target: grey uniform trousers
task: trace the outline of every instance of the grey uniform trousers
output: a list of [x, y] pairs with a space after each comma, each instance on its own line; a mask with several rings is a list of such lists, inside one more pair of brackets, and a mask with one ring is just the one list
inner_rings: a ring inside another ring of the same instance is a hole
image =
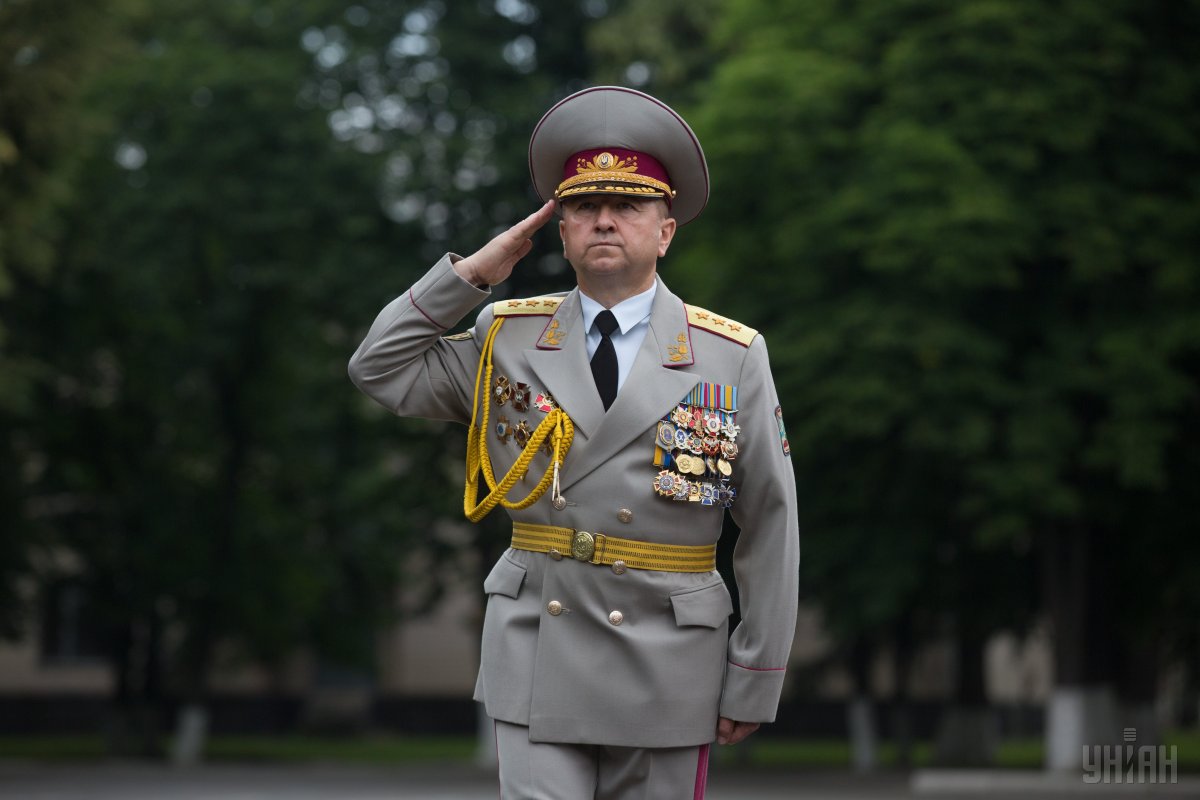
[[530, 742], [528, 727], [497, 721], [495, 725], [501, 794], [501, 800], [700, 800], [704, 797], [710, 745], [667, 748], [643, 748]]

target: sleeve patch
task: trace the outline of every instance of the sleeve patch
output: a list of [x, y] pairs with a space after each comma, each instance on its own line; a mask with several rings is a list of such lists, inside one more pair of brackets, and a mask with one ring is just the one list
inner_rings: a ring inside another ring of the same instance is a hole
[[777, 406], [775, 410], [775, 418], [776, 418], [782, 451], [785, 457], [790, 457], [790, 445], [787, 436], [781, 408], [781, 406]]

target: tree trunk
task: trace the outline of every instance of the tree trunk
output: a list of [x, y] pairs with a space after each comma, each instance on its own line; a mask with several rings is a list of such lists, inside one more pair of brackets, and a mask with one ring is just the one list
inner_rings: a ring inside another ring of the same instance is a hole
[[[221, 478], [214, 491], [216, 511], [206, 562], [202, 567], [204, 584], [187, 636], [187, 659], [183, 672], [183, 705], [177, 718], [171, 754], [175, 763], [192, 766], [201, 762], [206, 748], [209, 723], [207, 707], [209, 673], [221, 631], [221, 618], [229, 608], [220, 591], [226, 565], [231, 559], [241, 514], [241, 485], [252, 442], [252, 426], [244, 406], [244, 389], [248, 376], [259, 364], [261, 318], [257, 294], [251, 301], [246, 316], [241, 359], [233, 365], [213, 367], [211, 378], [216, 389], [218, 417], [226, 448], [221, 465]], [[205, 293], [211, 296], [211, 287]]]
[[106, 732], [107, 748], [111, 755], [128, 757], [161, 758], [160, 737], [161, 690], [160, 625], [153, 617], [150, 621], [140, 620], [127, 622], [118, 629], [113, 644], [113, 666], [116, 686], [113, 707]]
[[1134, 634], [1118, 655], [1119, 666], [1117, 691], [1119, 700], [1119, 720], [1122, 727], [1122, 739], [1125, 744], [1135, 744], [1139, 746], [1159, 746], [1162, 742], [1162, 728], [1167, 720], [1160, 716], [1157, 706], [1157, 683], [1159, 675], [1159, 657], [1154, 642]]
[[860, 639], [851, 646], [851, 667], [854, 679], [854, 693], [847, 707], [847, 720], [851, 743], [852, 763], [856, 772], [863, 773], [871, 772], [876, 768], [878, 759], [877, 734], [872, 700], [870, 694], [870, 671], [871, 647]]
[[956, 684], [954, 702], [940, 722], [936, 745], [935, 761], [944, 766], [991, 766], [994, 762], [999, 733], [995, 711], [988, 705], [984, 669], [984, 650], [986, 634], [968, 624], [960, 627], [957, 644]]
[[899, 620], [895, 640], [895, 666], [896, 684], [895, 703], [891, 717], [892, 739], [896, 749], [896, 766], [905, 769], [911, 768], [913, 764], [913, 747], [914, 739], [911, 700], [909, 693], [909, 684], [915, 647], [911, 614], [905, 614]]
[[178, 712], [174, 737], [171, 749], [171, 762], [177, 766], [190, 767], [199, 764], [203, 759], [207, 739], [209, 719], [207, 710], [200, 704], [186, 704]]
[[1068, 526], [1046, 533], [1043, 550], [1043, 574], [1052, 622], [1055, 663], [1055, 684], [1046, 713], [1045, 756], [1047, 770], [1073, 771], [1082, 769], [1084, 747], [1120, 744], [1115, 696], [1113, 689], [1112, 649], [1114, 618], [1109, 609], [1107, 549], [1100, 533], [1090, 534], [1077, 526]]

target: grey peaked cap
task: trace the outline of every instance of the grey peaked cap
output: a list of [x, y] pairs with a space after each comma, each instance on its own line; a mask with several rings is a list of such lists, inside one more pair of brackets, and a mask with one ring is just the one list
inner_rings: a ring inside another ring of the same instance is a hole
[[685, 120], [670, 107], [648, 94], [624, 87], [600, 86], [583, 90], [567, 97], [551, 108], [535, 127], [529, 143], [529, 163], [532, 182], [539, 197], [544, 201], [550, 199], [563, 179], [564, 166], [571, 155], [587, 149], [613, 147], [647, 153], [659, 161], [667, 171], [676, 194], [671, 204], [672, 214], [681, 226], [695, 219], [707, 204], [709, 193], [709, 175], [704, 153], [696, 136]]

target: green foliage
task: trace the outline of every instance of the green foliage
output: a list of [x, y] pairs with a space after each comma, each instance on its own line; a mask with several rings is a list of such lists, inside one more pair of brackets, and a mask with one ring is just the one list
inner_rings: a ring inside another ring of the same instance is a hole
[[[344, 363], [353, 339], [341, 321], [342, 303], [356, 288], [352, 266], [381, 263], [385, 246], [399, 244], [374, 203], [376, 161], [331, 145], [323, 114], [297, 107], [307, 59], [297, 46], [299, 16], [236, 4], [179, 4], [131, 20], [141, 52], [98, 79], [89, 97], [113, 119], [113, 135], [95, 146], [81, 175], [67, 256], [42, 309], [60, 325], [40, 328], [32, 346], [54, 354], [55, 375], [45, 388], [42, 436], [52, 465], [35, 490], [79, 496], [91, 512], [57, 522], [51, 533], [83, 557], [93, 590], [115, 623], [159, 614], [164, 625], [182, 624], [181, 660], [189, 686], [200, 685], [217, 641], [236, 640], [257, 656], [276, 659], [299, 641], [314, 641], [339, 659], [363, 660], [374, 624], [387, 616], [406, 524], [421, 524], [420, 514], [406, 514], [390, 487], [361, 475], [387, 457], [384, 448], [371, 448], [373, 423], [344, 388]], [[409, 468], [397, 476], [418, 483], [423, 471]]]
[[18, 579], [29, 570], [35, 544], [24, 527], [4, 518], [25, 513], [24, 481], [41, 460], [17, 422], [37, 415], [33, 387], [45, 368], [40, 360], [13, 347], [10, 330], [23, 284], [46, 282], [64, 232], [60, 211], [70, 201], [76, 149], [92, 136], [100, 121], [75, 102], [88, 74], [120, 52], [123, 41], [98, 3], [16, 0], [0, 4], [0, 330], [0, 458], [6, 465], [0, 476], [0, 548], [0, 637], [20, 634], [27, 593], [18, 591]]
[[[9, 491], [30, 501], [5, 507], [16, 557], [34, 536], [48, 555], [37, 576], [49, 582], [61, 571], [78, 573], [111, 630], [120, 699], [163, 691], [154, 658], [162, 650], [171, 687], [199, 697], [211, 668], [234, 658], [271, 664], [305, 644], [327, 661], [370, 669], [376, 631], [397, 613], [421, 611], [438, 597], [450, 572], [471, 567], [473, 551], [498, 547], [486, 527], [465, 536], [441, 523], [458, 517], [463, 435], [445, 425], [398, 420], [356, 392], [345, 376], [345, 363], [374, 314], [452, 244], [466, 250], [533, 204], [524, 163], [525, 134], [550, 102], [578, 83], [587, 63], [581, 34], [589, 19], [576, 5], [552, 3], [447, 8], [444, 3], [196, 2], [161, 6], [133, 2], [109, 7], [116, 59], [80, 83], [79, 99], [59, 112], [99, 121], [70, 158], [49, 152], [45, 159], [70, 180], [40, 281], [28, 281], [4, 314], [14, 330], [13, 351], [35, 367], [28, 414], [5, 420], [23, 470]], [[565, 265], [552, 246], [537, 254], [509, 291], [540, 292], [539, 282], [561, 281]], [[37, 16], [35, 30], [50, 30], [51, 21]]]
[[[1196, 479], [1170, 468], [1194, 445], [1198, 308], [1194, 265], [1199, 75], [1186, 47], [1200, 26], [1195, 4], [945, 2], [933, 0], [864, 4], [824, 2], [730, 4], [716, 27], [716, 48], [726, 54], [691, 114], [714, 173], [714, 196], [702, 223], [681, 233], [682, 259], [721, 309], [764, 330], [770, 343], [800, 482], [806, 580], [840, 631], [870, 631], [917, 608], [954, 608], [973, 625], [1020, 624], [1034, 594], [1027, 554], [1051, 525], [1071, 524], [1095, 530], [1120, 528], [1123, 551], [1147, 564], [1159, 557], [1138, 546], [1152, 530], [1163, 553], [1184, 545], [1148, 516]], [[1133, 602], [1142, 612], [1159, 606], [1142, 589]], [[1164, 629], [1188, 618], [1157, 618]]]
[[589, 29], [587, 34], [588, 50], [596, 55], [594, 83], [630, 86], [642, 89], [674, 105], [692, 97], [701, 89], [716, 63], [711, 47], [707, 46], [712, 28], [722, 4], [716, 0], [660, 0], [651, 4], [630, 0], [616, 4], [614, 11]]

